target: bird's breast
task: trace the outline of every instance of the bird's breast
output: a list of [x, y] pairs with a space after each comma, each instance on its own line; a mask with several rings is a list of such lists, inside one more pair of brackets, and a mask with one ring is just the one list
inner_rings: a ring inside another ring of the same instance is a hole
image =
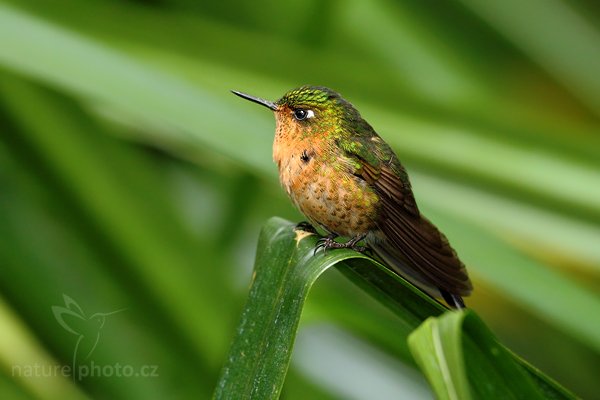
[[274, 146], [274, 159], [279, 168], [280, 180], [282, 185], [298, 209], [312, 222], [319, 225], [328, 231], [343, 236], [351, 237], [374, 229], [377, 216], [378, 202], [378, 197], [371, 187], [363, 180], [353, 175], [344, 159], [333, 151], [315, 146], [315, 142], [305, 141], [281, 145], [276, 142]]

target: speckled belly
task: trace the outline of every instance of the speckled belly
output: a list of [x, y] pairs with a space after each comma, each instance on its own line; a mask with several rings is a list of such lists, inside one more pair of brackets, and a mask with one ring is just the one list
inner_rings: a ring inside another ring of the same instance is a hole
[[[378, 204], [378, 197], [365, 181], [344, 171], [340, 171], [330, 166], [317, 164], [305, 167], [287, 183], [290, 185], [286, 188], [293, 201], [300, 210], [311, 222], [319, 225], [328, 231], [343, 236], [352, 237], [375, 228], [375, 220]], [[281, 181], [286, 186], [286, 182]]]

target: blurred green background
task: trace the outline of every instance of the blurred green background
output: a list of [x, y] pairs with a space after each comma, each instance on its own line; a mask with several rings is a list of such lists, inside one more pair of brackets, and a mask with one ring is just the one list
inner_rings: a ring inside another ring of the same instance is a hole
[[[262, 224], [272, 215], [302, 221], [279, 187], [270, 152], [274, 126], [272, 114], [230, 95], [231, 88], [274, 100], [301, 84], [329, 85], [351, 101], [397, 152], [409, 171], [420, 208], [444, 230], [469, 268], [476, 291], [467, 301], [508, 347], [584, 398], [600, 398], [600, 25], [599, 3], [581, 0], [477, 1], [444, 2], [409, 0], [288, 1], [94, 0], [1, 0], [0, 13], [0, 396], [4, 399], [161, 398], [208, 398], [215, 384], [249, 286], [257, 236]], [[324, 399], [429, 398], [433, 397], [402, 342], [393, 337], [397, 319], [334, 271], [323, 277], [309, 298], [283, 396], [287, 399]], [[77, 320], [85, 335], [100, 339], [85, 364], [103, 366], [156, 367], [156, 376], [97, 376], [74, 379], [42, 369], [28, 377], [23, 368], [39, 365], [71, 365], [78, 336], [66, 330], [53, 315], [52, 306], [65, 306], [64, 294], [74, 300], [85, 315]], [[126, 308], [107, 317], [103, 326], [93, 325], [90, 315]]]

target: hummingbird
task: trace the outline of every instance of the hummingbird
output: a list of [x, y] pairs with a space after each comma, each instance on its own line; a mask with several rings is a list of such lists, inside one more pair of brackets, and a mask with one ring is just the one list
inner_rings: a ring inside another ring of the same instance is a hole
[[[358, 110], [334, 90], [320, 86], [303, 86], [287, 92], [278, 100], [274, 102], [233, 90], [235, 95], [266, 107], [274, 112], [276, 123], [275, 137], [273, 145], [273, 158], [279, 170], [280, 182], [296, 207], [305, 215], [312, 225], [322, 228], [328, 235], [319, 240], [317, 249], [348, 248], [362, 252], [370, 249], [390, 268], [433, 297], [442, 297], [451, 308], [466, 308], [462, 297], [471, 294], [472, 286], [465, 267], [443, 233], [419, 211], [406, 170], [393, 150], [361, 116]], [[342, 243], [338, 237], [349, 239]]]

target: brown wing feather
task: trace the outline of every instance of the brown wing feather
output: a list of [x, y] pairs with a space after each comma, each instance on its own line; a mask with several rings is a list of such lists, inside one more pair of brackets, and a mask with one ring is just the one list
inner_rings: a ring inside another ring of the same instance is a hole
[[362, 167], [358, 172], [380, 195], [382, 216], [378, 225], [389, 243], [380, 243], [379, 247], [383, 246], [392, 247], [385, 250], [388, 254], [402, 256], [402, 262], [429, 286], [444, 290], [454, 294], [467, 295], [471, 292], [472, 288], [465, 268], [446, 238], [430, 221], [420, 214], [407, 178], [403, 181], [391, 168], [386, 165], [375, 167], [363, 162]]

